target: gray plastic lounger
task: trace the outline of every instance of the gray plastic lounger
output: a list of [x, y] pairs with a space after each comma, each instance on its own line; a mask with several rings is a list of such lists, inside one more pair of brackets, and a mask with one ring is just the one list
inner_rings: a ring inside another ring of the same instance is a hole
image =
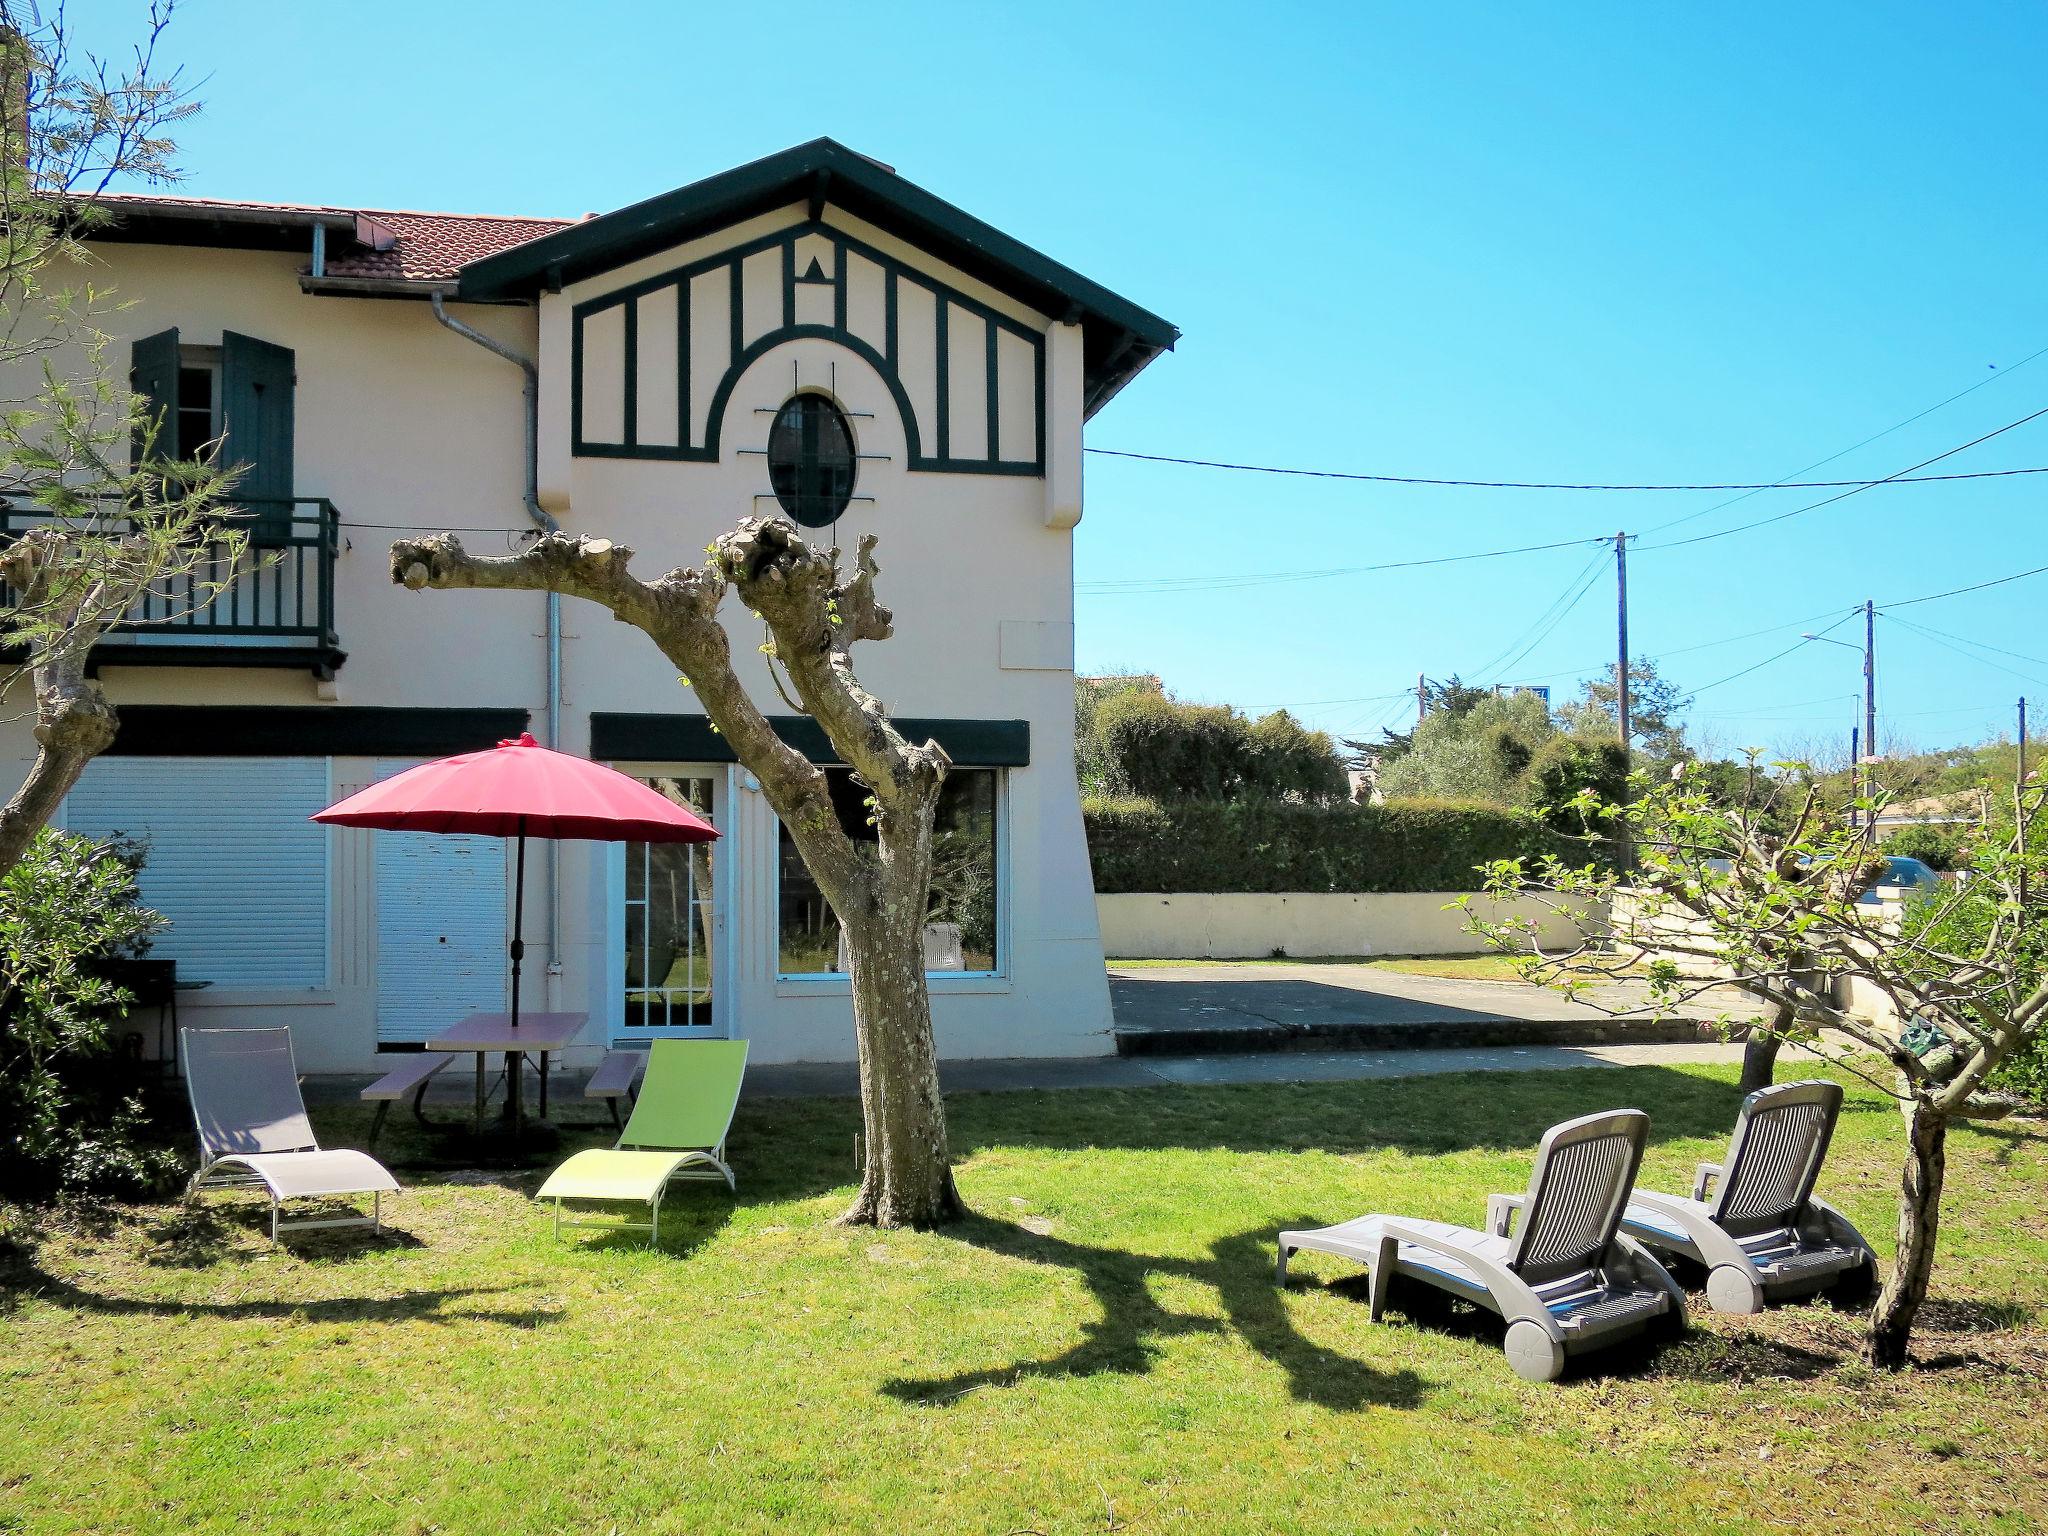
[[[1764, 1088], [1745, 1097], [1724, 1164], [1699, 1164], [1690, 1199], [1642, 1191], [1633, 1195], [1623, 1218], [1623, 1230], [1656, 1252], [1679, 1255], [1707, 1267], [1706, 1300], [1715, 1311], [1757, 1313], [1769, 1302], [1834, 1288], [1846, 1295], [1867, 1294], [1877, 1278], [1877, 1259], [1870, 1246], [1847, 1219], [1812, 1193], [1844, 1099], [1842, 1087], [1830, 1081], [1809, 1081]], [[1719, 1177], [1719, 1192], [1709, 1201], [1708, 1188]]]
[[[310, 1126], [299, 1089], [288, 1028], [182, 1029], [187, 1080], [201, 1148], [201, 1165], [188, 1187], [188, 1196], [210, 1189], [260, 1188], [270, 1197], [272, 1241], [283, 1231], [364, 1224], [381, 1231], [381, 1193], [400, 1188], [393, 1176], [377, 1161], [358, 1150], [321, 1150]], [[372, 1215], [280, 1222], [280, 1208], [286, 1199], [372, 1193]]]
[[1280, 1233], [1278, 1278], [1285, 1285], [1289, 1258], [1303, 1248], [1335, 1254], [1369, 1266], [1371, 1318], [1380, 1319], [1395, 1275], [1424, 1283], [1492, 1310], [1508, 1321], [1503, 1347], [1515, 1374], [1532, 1381], [1556, 1380], [1569, 1357], [1598, 1349], [1653, 1329], [1675, 1334], [1685, 1327], [1684, 1295], [1660, 1263], [1617, 1228], [1646, 1142], [1649, 1119], [1641, 1110], [1622, 1110], [1584, 1117], [1553, 1127], [1543, 1137], [1526, 1195], [1490, 1195], [1485, 1233], [1441, 1222], [1371, 1215], [1323, 1229]]

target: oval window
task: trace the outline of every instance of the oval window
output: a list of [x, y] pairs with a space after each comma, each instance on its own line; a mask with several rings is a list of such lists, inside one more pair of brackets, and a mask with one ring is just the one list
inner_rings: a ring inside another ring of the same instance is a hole
[[782, 509], [801, 526], [818, 527], [834, 522], [843, 512], [854, 490], [856, 462], [852, 433], [845, 417], [831, 401], [814, 393], [792, 397], [778, 412], [770, 432], [767, 453], [772, 489]]

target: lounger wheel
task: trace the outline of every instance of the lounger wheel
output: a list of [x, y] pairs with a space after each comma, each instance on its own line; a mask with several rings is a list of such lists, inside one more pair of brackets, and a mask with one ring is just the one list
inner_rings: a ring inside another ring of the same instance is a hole
[[1516, 1376], [1531, 1382], [1548, 1382], [1557, 1380], [1564, 1370], [1566, 1356], [1563, 1344], [1535, 1322], [1523, 1319], [1510, 1323], [1502, 1345], [1508, 1361]]
[[1710, 1269], [1706, 1284], [1706, 1294], [1710, 1307], [1717, 1312], [1736, 1314], [1752, 1314], [1764, 1311], [1764, 1295], [1761, 1287], [1750, 1272], [1731, 1264], [1722, 1264]]

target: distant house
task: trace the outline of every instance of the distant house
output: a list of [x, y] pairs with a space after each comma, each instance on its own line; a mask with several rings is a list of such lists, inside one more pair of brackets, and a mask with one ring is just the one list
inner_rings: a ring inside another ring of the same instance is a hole
[[1135, 691], [1164, 696], [1163, 680], [1156, 674], [1106, 674], [1079, 677], [1078, 686], [1100, 695]]
[[1939, 796], [1929, 796], [1888, 804], [1876, 817], [1875, 826], [1880, 835], [1912, 826], [1945, 826], [1981, 824], [1988, 815], [1988, 794], [1980, 788]]
[[[645, 576], [701, 559], [707, 542], [749, 513], [785, 516], [846, 549], [875, 532], [897, 637], [862, 651], [863, 678], [915, 736], [938, 739], [955, 763], [937, 814], [947, 862], [930, 922], [947, 936], [930, 981], [940, 1048], [948, 1056], [1091, 1054], [1110, 1049], [1108, 1000], [1073, 760], [1073, 541], [1082, 510], [1082, 425], [1177, 338], [1169, 323], [840, 144], [822, 138], [612, 213], [572, 222], [148, 196], [113, 198], [90, 243], [95, 273], [127, 306], [106, 318], [173, 446], [189, 451], [222, 437], [261, 561], [201, 611], [141, 612], [94, 655], [123, 721], [114, 751], [91, 765], [62, 815], [73, 831], [146, 837], [145, 897], [173, 921], [155, 949], [209, 989], [185, 995], [186, 1024], [290, 1023], [302, 1067], [360, 1071], [473, 1012], [502, 1008], [512, 875], [499, 841], [330, 830], [307, 819], [331, 801], [426, 758], [484, 747], [524, 731], [653, 783], [713, 819], [723, 838], [691, 857], [666, 846], [566, 843], [527, 863], [528, 1005], [590, 1015], [581, 1053], [663, 1036], [746, 1036], [758, 1061], [850, 1060], [855, 1045], [836, 920], [754, 782], [654, 645], [587, 605], [516, 593], [418, 595], [393, 587], [385, 551], [397, 531], [455, 529], [478, 554], [519, 549], [543, 521], [630, 544]], [[774, 706], [769, 674], [735, 602], [735, 659], [757, 699]], [[836, 763], [826, 771], [849, 834], [866, 836], [862, 788]], [[0, 727], [0, 757], [18, 777], [36, 749], [26, 721]], [[774, 728], [830, 765], [814, 721], [786, 711]], [[0, 534], [31, 525], [34, 509], [11, 507]]]

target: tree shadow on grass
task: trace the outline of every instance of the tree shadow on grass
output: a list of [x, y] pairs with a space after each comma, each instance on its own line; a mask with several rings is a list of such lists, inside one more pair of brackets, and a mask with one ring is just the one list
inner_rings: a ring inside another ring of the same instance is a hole
[[[896, 1378], [882, 1389], [902, 1402], [944, 1407], [980, 1390], [1014, 1384], [1021, 1379], [1148, 1373], [1159, 1356], [1161, 1341], [1178, 1336], [1233, 1331], [1286, 1374], [1291, 1395], [1332, 1409], [1349, 1410], [1375, 1405], [1414, 1409], [1423, 1400], [1427, 1385], [1411, 1371], [1382, 1372], [1312, 1343], [1295, 1328], [1270, 1274], [1272, 1234], [1261, 1230], [1217, 1240], [1205, 1259], [1167, 1258], [1075, 1243], [1014, 1224], [974, 1216], [946, 1233], [993, 1254], [1025, 1262], [1071, 1269], [1082, 1278], [1100, 1308], [1100, 1317], [1083, 1325], [1080, 1341], [1057, 1355], [938, 1378]], [[1214, 1288], [1227, 1314], [1221, 1319], [1172, 1311], [1153, 1297], [1152, 1280], [1179, 1279]]]
[[1316, 1151], [1340, 1155], [1392, 1150], [1423, 1156], [1467, 1150], [1533, 1151], [1549, 1126], [1600, 1109], [1636, 1104], [1652, 1113], [1651, 1144], [1677, 1139], [1726, 1139], [1742, 1098], [1733, 1083], [1658, 1065], [1555, 1071], [1473, 1071], [1331, 1082], [1207, 1085], [969, 1093], [949, 1096], [947, 1108], [957, 1154], [989, 1147], [1146, 1150], [1196, 1149], [1254, 1153]]
[[512, 1286], [478, 1286], [410, 1291], [390, 1297], [350, 1297], [213, 1302], [114, 1295], [88, 1289], [53, 1273], [22, 1253], [0, 1254], [0, 1316], [13, 1311], [28, 1298], [77, 1312], [108, 1316], [274, 1321], [284, 1323], [381, 1323], [422, 1321], [448, 1325], [477, 1323], [531, 1330], [559, 1321], [563, 1314], [561, 1307], [450, 1309], [453, 1303], [510, 1292]]
[[1996, 1167], [2009, 1167], [2022, 1150], [2040, 1150], [2048, 1146], [2048, 1122], [2031, 1115], [2004, 1120], [1959, 1119], [1952, 1127], [1957, 1134], [1976, 1136], [1994, 1144], [1992, 1160]]
[[[229, 1203], [191, 1201], [170, 1208], [159, 1217], [141, 1221], [142, 1234], [150, 1246], [143, 1256], [144, 1263], [156, 1268], [198, 1270], [253, 1256], [248, 1244], [252, 1239], [268, 1250], [270, 1214], [267, 1203], [251, 1200]], [[286, 1217], [283, 1238], [292, 1257], [310, 1263], [349, 1261], [367, 1254], [420, 1249], [426, 1246], [417, 1236], [386, 1221], [378, 1231], [364, 1225], [292, 1232], [292, 1221], [337, 1219], [364, 1215], [362, 1207], [339, 1200], [321, 1203], [299, 1202]]]

